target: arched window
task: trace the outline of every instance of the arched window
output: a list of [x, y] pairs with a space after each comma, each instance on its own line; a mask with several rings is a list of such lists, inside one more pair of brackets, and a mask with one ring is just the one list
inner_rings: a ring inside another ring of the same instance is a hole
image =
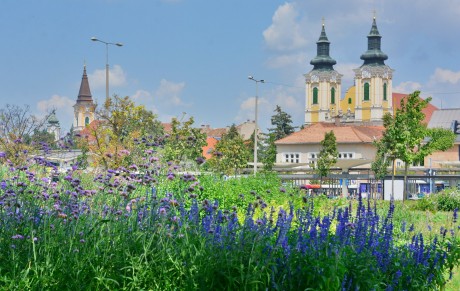
[[335, 88], [331, 88], [331, 104], [335, 104]]
[[383, 86], [383, 100], [386, 101], [387, 101], [387, 83], [384, 83]]
[[89, 117], [85, 117], [85, 125], [86, 127], [89, 123]]
[[370, 87], [369, 83], [365, 83], [364, 86], [364, 101], [369, 101], [369, 95]]
[[314, 88], [313, 89], [313, 97], [312, 104], [318, 104], [318, 88], [316, 87]]
[[352, 97], [348, 98], [348, 104], [352, 104], [352, 98], [350, 98]]

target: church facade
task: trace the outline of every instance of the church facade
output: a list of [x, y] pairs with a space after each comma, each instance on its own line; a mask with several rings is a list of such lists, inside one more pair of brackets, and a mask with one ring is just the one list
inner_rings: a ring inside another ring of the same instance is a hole
[[304, 75], [305, 79], [306, 93], [305, 124], [309, 125], [319, 122], [334, 122], [362, 124], [381, 124], [383, 116], [386, 112], [393, 113], [392, 82], [393, 70], [383, 62], [388, 59], [387, 55], [381, 51], [381, 36], [378, 30], [375, 17], [374, 17], [370, 32], [367, 37], [368, 41], [368, 47], [366, 52], [360, 56], [364, 62], [361, 67], [354, 69], [355, 79], [355, 85], [348, 90], [343, 98], [341, 98], [341, 79], [342, 75], [332, 67], [337, 63], [329, 54], [330, 48], [330, 43], [327, 37], [324, 24], [317, 44], [317, 56], [309, 63], [314, 66], [311, 71]]

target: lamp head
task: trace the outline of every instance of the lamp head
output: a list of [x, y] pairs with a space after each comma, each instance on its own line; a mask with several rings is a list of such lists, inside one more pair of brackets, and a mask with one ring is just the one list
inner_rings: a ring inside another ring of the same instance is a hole
[[99, 40], [95, 37], [91, 37], [91, 40], [93, 41], [97, 41]]
[[121, 43], [115, 43], [115, 45], [120, 47], [124, 45]]
[[265, 83], [265, 80], [260, 80], [261, 83]]
[[248, 79], [253, 80], [254, 79], [253, 76], [249, 75], [248, 78]]

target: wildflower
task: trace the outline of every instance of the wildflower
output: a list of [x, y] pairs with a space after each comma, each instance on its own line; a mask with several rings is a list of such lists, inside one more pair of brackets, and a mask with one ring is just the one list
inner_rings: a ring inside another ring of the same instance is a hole
[[453, 222], [455, 223], [457, 222], [458, 214], [458, 208], [455, 208], [453, 214]]
[[161, 215], [165, 215], [166, 213], [166, 209], [162, 207], [162, 208], [159, 209], [159, 214]]
[[58, 215], [59, 218], [63, 218], [63, 219], [67, 218], [67, 215], [64, 213], [60, 212]]
[[4, 152], [0, 152], [0, 158], [5, 158], [6, 157], [6, 153]]
[[285, 193], [286, 191], [286, 189], [282, 187], [280, 187], [279, 190], [281, 193]]
[[80, 243], [85, 243], [85, 240], [84, 239], [80, 239]]
[[20, 235], [21, 234], [18, 234], [14, 235], [10, 238], [15, 239], [24, 239], [24, 236]]
[[198, 157], [197, 159], [196, 157], [196, 163], [199, 165], [203, 164], [205, 161], [206, 160], [202, 157]]

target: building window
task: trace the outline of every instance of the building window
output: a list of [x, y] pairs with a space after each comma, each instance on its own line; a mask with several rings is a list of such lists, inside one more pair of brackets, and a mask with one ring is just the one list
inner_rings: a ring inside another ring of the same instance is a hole
[[350, 98], [352, 97], [348, 98], [348, 104], [352, 104], [352, 98]]
[[354, 153], [347, 152], [343, 152], [338, 154], [338, 159], [352, 159], [354, 157]]
[[335, 104], [335, 88], [331, 88], [331, 104]]
[[300, 163], [300, 154], [298, 153], [285, 153], [284, 156], [284, 162], [287, 163]]
[[386, 101], [387, 101], [387, 83], [384, 83], [383, 88], [383, 100]]
[[85, 125], [86, 127], [89, 123], [89, 117], [85, 117]]
[[312, 104], [318, 104], [318, 89], [319, 88], [315, 87], [313, 89], [313, 97]]
[[369, 101], [370, 98], [369, 97], [370, 86], [369, 83], [365, 83], [364, 86], [364, 101]]

